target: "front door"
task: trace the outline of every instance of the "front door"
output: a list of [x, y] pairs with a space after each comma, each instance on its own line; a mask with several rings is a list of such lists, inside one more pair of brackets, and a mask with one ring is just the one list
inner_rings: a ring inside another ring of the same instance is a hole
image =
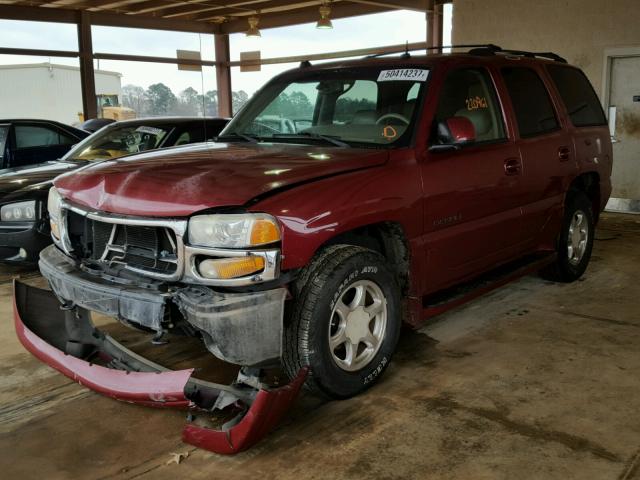
[[[466, 117], [474, 125], [476, 140], [462, 149], [437, 152], [431, 151], [422, 166], [425, 201], [425, 222], [427, 257], [427, 271], [432, 273], [426, 280], [428, 293], [443, 288], [503, 262], [511, 257], [520, 237], [520, 208], [517, 201], [522, 169], [518, 150], [513, 139], [508, 138], [503, 112], [497, 96], [494, 81], [488, 69], [474, 68], [458, 68], [448, 74], [439, 95], [438, 107], [434, 121], [434, 129], [441, 122], [452, 117]], [[432, 134], [432, 144], [437, 142], [436, 135]]]

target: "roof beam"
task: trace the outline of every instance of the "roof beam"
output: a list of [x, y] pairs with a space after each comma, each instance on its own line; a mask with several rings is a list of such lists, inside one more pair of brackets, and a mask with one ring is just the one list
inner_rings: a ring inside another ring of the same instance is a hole
[[[287, 16], [293, 11], [309, 7], [313, 7], [317, 9], [323, 0], [300, 0], [292, 2], [292, 0], [260, 0], [252, 3], [249, 8], [225, 7], [206, 13], [189, 17], [189, 19], [197, 21], [209, 21], [223, 17], [227, 17], [227, 21], [240, 16], [251, 16], [256, 15], [260, 17], [262, 27], [262, 19], [266, 14], [276, 12], [286, 12]], [[332, 12], [337, 3], [333, 3]]]
[[[319, 17], [318, 8], [314, 6], [300, 9], [285, 15], [280, 12], [260, 16], [259, 29], [265, 29], [315, 22]], [[391, 10], [385, 7], [360, 5], [351, 3], [332, 4], [331, 18], [335, 19], [383, 12]], [[247, 31], [247, 22], [245, 18], [239, 18], [219, 25], [221, 33], [235, 33]]]
[[79, 12], [74, 10], [42, 8], [38, 7], [30, 7], [10, 5], [2, 5], [0, 8], [0, 18], [12, 20], [37, 21], [65, 23], [78, 23], [79, 19]]
[[[216, 18], [227, 15], [232, 15], [243, 12], [254, 13], [258, 10], [264, 11], [274, 7], [285, 6], [294, 9], [300, 4], [304, 4], [315, 3], [320, 4], [323, 0], [278, 0], [241, 0], [225, 1], [222, 5], [206, 0], [204, 1], [184, 1], [180, 2], [176, 1], [173, 5], [159, 5], [157, 1], [147, 1], [148, 7], [140, 9], [135, 8], [130, 11], [131, 14], [138, 14], [152, 12], [157, 16], [165, 18], [188, 17], [193, 20], [204, 20]], [[340, 0], [335, 0], [334, 4]]]
[[[94, 25], [175, 31], [210, 34], [219, 33], [219, 26], [212, 23], [198, 22], [174, 19], [166, 19], [147, 16], [138, 16], [104, 12], [92, 12], [90, 16], [90, 22]], [[81, 11], [61, 8], [49, 8], [18, 6], [11, 6], [1, 5], [0, 10], [0, 18], [13, 20], [36, 21], [78, 24]]]
[[424, 13], [427, 9], [427, 2], [423, 0], [349, 0], [355, 3], [385, 7], [391, 9], [403, 9], [415, 11]]

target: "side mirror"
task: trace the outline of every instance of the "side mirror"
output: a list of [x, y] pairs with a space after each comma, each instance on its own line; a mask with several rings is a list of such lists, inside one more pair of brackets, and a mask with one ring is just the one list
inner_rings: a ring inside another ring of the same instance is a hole
[[472, 143], [476, 140], [475, 128], [473, 124], [468, 118], [460, 116], [454, 116], [437, 123], [436, 137], [437, 143], [431, 146], [429, 150], [435, 152], [439, 151], [458, 150], [465, 145]]

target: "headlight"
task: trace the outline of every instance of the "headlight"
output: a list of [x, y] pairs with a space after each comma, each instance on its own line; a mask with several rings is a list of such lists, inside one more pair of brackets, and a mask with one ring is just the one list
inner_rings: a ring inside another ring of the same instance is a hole
[[271, 216], [264, 214], [221, 214], [217, 215], [206, 215], [196, 216], [190, 219], [188, 229], [188, 236], [190, 245], [220, 248], [242, 248], [253, 247], [270, 244], [280, 240], [280, 231], [276, 220]]
[[54, 239], [60, 240], [60, 228], [59, 223], [61, 211], [62, 197], [54, 186], [49, 191], [47, 206], [49, 214], [51, 231]]
[[55, 187], [52, 187], [49, 191], [47, 206], [50, 217], [58, 219], [60, 217], [60, 213], [62, 200], [61, 196]]
[[5, 205], [0, 208], [0, 219], [3, 221], [31, 221], [35, 220], [36, 201], [24, 201]]

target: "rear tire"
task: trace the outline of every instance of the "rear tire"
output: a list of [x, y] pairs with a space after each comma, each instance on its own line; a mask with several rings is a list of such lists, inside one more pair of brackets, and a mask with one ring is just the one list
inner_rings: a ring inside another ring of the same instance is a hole
[[542, 273], [544, 277], [554, 281], [568, 283], [579, 279], [584, 273], [589, 263], [592, 251], [595, 229], [591, 201], [582, 191], [569, 192], [566, 202], [563, 222], [557, 249], [557, 258], [555, 262], [545, 269]]
[[362, 392], [378, 380], [388, 365], [398, 342], [401, 324], [401, 308], [400, 291], [394, 275], [380, 254], [372, 250], [355, 246], [337, 245], [329, 247], [319, 254], [303, 272], [294, 287], [294, 299], [285, 330], [283, 362], [286, 373], [292, 379], [302, 367], [309, 367], [309, 373], [306, 388], [331, 398], [347, 398]]

